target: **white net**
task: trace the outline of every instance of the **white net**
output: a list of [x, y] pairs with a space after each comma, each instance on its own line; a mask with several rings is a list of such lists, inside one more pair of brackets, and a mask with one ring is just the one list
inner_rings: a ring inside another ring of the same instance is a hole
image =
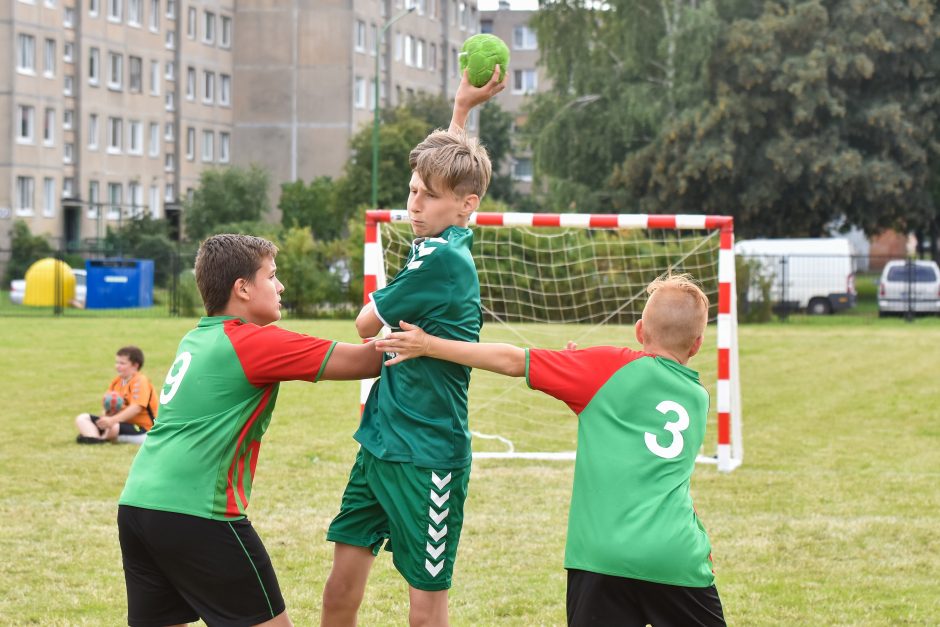
[[[507, 342], [521, 346], [561, 349], [571, 340], [580, 346], [625, 345], [637, 348], [632, 325], [640, 316], [646, 300], [646, 285], [666, 271], [688, 272], [701, 283], [711, 302], [710, 320], [717, 315], [718, 258], [719, 240], [718, 231], [638, 230], [475, 226], [473, 252], [479, 274], [484, 320], [481, 342]], [[469, 409], [475, 457], [500, 456], [547, 458], [572, 458], [576, 440], [577, 422], [568, 408], [555, 399], [529, 390], [523, 379], [514, 379], [479, 370], [472, 374]], [[391, 280], [403, 265], [414, 236], [407, 221], [381, 224], [386, 276]], [[706, 337], [706, 346], [691, 366], [700, 371], [703, 383], [714, 394], [715, 382], [714, 337]]]

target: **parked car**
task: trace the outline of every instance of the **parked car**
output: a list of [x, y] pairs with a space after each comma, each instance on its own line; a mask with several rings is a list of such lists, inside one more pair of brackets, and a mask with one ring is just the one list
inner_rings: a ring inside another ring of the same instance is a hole
[[[87, 287], [86, 283], [87, 275], [86, 270], [82, 269], [70, 269], [75, 279], [75, 292], [72, 304], [77, 307], [84, 307], [86, 301]], [[26, 279], [18, 279], [11, 281], [10, 292], [10, 300], [12, 304], [22, 305], [26, 290]]]
[[879, 316], [911, 312], [916, 313], [940, 313], [940, 268], [936, 262], [920, 260], [892, 260], [885, 265], [879, 283]]

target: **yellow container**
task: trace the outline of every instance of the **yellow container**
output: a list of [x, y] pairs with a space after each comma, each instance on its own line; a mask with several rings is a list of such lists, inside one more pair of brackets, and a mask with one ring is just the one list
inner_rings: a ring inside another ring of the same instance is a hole
[[68, 305], [75, 295], [75, 278], [69, 265], [62, 261], [52, 258], [44, 258], [31, 265], [25, 276], [26, 286], [23, 304], [29, 306], [56, 306], [56, 289], [58, 286], [58, 305], [63, 306]]

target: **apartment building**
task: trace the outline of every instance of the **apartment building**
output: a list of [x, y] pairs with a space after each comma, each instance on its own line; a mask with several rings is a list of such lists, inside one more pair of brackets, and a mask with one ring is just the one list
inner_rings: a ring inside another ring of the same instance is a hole
[[[395, 106], [417, 92], [452, 94], [459, 82], [458, 53], [465, 39], [478, 31], [477, 0], [352, 0], [343, 3], [332, 0], [295, 0], [273, 3], [263, 0], [239, 0], [235, 9], [239, 38], [235, 51], [235, 81], [240, 87], [235, 96], [235, 145], [241, 147], [233, 157], [238, 164], [260, 163], [269, 169], [274, 183], [325, 176], [339, 177], [349, 156], [349, 140], [364, 126], [372, 124], [375, 99], [374, 81], [378, 67], [380, 107]], [[381, 39], [382, 31], [394, 20]]]
[[[508, 0], [500, 0], [497, 11], [480, 11], [480, 32], [494, 34], [508, 43], [510, 50], [510, 84], [499, 97], [500, 106], [514, 115], [514, 129], [525, 124], [525, 116], [521, 111], [528, 98], [538, 92], [548, 91], [551, 87], [550, 80], [539, 63], [540, 56], [536, 34], [529, 24], [536, 11], [511, 10]], [[513, 149], [506, 166], [514, 181], [514, 188], [521, 193], [530, 193], [533, 174], [533, 168], [531, 152], [513, 140]]]
[[232, 58], [234, 1], [116, 0], [13, 0], [0, 5], [0, 40], [13, 42], [0, 57], [0, 249], [8, 249], [13, 219], [26, 220], [32, 232], [46, 235], [54, 242], [79, 248], [104, 235], [107, 226], [143, 215], [178, 218], [181, 198], [196, 185], [201, 168], [228, 163], [232, 157]]

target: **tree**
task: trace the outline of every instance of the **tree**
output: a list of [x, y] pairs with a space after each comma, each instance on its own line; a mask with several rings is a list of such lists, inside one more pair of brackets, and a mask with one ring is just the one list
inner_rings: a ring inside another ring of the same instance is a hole
[[630, 156], [613, 181], [639, 199], [643, 212], [713, 212], [734, 214], [741, 233], [768, 235], [822, 235], [832, 221], [839, 218], [870, 233], [895, 225], [905, 229], [928, 222], [935, 210], [927, 187], [930, 157], [940, 148], [934, 135], [940, 109], [940, 84], [937, 79], [937, 42], [940, 35], [940, 16], [927, 0], [810, 0], [784, 4], [769, 3], [757, 19], [739, 20], [730, 25], [712, 59], [710, 93], [704, 104], [686, 111], [664, 130], [654, 143]]
[[341, 236], [346, 222], [355, 209], [355, 205], [348, 205], [338, 202], [336, 189], [332, 180], [327, 176], [315, 178], [307, 186], [301, 180], [281, 185], [282, 193], [278, 205], [282, 213], [282, 224], [286, 227], [308, 227], [318, 240], [331, 240]]
[[257, 221], [268, 212], [269, 206], [267, 197], [268, 175], [266, 171], [257, 166], [253, 165], [247, 169], [234, 166], [220, 169], [206, 169], [201, 172], [199, 186], [195, 191], [192, 199], [184, 203], [184, 217], [186, 228], [186, 234], [190, 239], [197, 240], [207, 236], [217, 224], [245, 221]]
[[150, 259], [154, 261], [154, 284], [166, 287], [169, 277], [177, 270], [175, 246], [169, 239], [167, 222], [163, 220], [155, 220], [146, 215], [138, 219], [125, 221], [119, 229], [114, 229], [109, 225], [105, 238], [105, 254], [142, 259]]
[[501, 174], [506, 156], [510, 153], [512, 142], [512, 128], [513, 118], [512, 114], [502, 109], [497, 102], [490, 100], [479, 109], [479, 137], [482, 144], [486, 147], [492, 166], [492, 179], [488, 195], [494, 198], [508, 201], [512, 199], [512, 180], [510, 175]]
[[6, 270], [6, 277], [4, 282], [7, 288], [12, 280], [24, 278], [26, 272], [35, 261], [52, 255], [53, 249], [44, 237], [37, 235], [32, 235], [26, 222], [22, 220], [16, 220], [13, 225], [11, 236], [11, 254]]

